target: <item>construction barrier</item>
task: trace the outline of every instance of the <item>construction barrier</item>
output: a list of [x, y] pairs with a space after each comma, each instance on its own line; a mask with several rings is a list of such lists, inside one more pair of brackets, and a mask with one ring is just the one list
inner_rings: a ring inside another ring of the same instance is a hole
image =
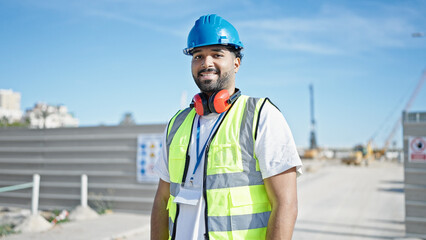
[[[86, 174], [90, 179], [86, 196], [88, 206], [99, 212], [109, 209], [113, 211], [147, 213], [151, 211], [153, 201], [158, 182], [138, 182], [138, 168], [144, 162], [137, 162], [138, 150], [138, 136], [142, 134], [162, 134], [167, 124], [153, 124], [149, 125], [85, 127], [74, 128], [36, 129], [0, 128], [0, 188], [32, 181], [29, 176], [36, 173], [43, 177], [40, 187], [39, 204], [39, 210], [72, 210], [82, 202], [81, 181], [81, 175]], [[2, 193], [0, 199], [0, 206], [24, 208], [30, 204], [32, 195], [28, 188], [16, 191]]]

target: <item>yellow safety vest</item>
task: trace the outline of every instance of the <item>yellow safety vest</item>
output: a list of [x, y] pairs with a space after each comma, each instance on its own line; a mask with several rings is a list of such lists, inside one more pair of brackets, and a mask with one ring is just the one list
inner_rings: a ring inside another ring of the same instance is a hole
[[[207, 238], [211, 240], [220, 239], [239, 239], [243, 240], [252, 239], [265, 239], [267, 226], [270, 214], [271, 208], [254, 150], [259, 113], [266, 99], [251, 98], [247, 96], [241, 96], [226, 113], [222, 121], [207, 145], [204, 166], [203, 196], [206, 203], [205, 219]], [[168, 166], [170, 177], [170, 196], [167, 207], [169, 214], [169, 239], [175, 239], [177, 224], [176, 220], [179, 213], [179, 205], [173, 202], [179, 190], [179, 186], [186, 178], [189, 162], [189, 145], [192, 134], [192, 128], [196, 113], [194, 109], [188, 108], [177, 113], [168, 124], [167, 135]]]

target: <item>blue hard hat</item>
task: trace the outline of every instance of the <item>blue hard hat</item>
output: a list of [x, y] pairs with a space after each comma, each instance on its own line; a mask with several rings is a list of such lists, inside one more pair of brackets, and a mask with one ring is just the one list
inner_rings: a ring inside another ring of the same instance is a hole
[[227, 21], [221, 17], [215, 14], [211, 14], [202, 16], [196, 21], [194, 26], [191, 30], [188, 37], [187, 44], [187, 48], [183, 49], [184, 54], [191, 55], [192, 50], [197, 47], [220, 44], [223, 45], [229, 45], [234, 46], [238, 49], [242, 49], [243, 45], [239, 38], [237, 30]]

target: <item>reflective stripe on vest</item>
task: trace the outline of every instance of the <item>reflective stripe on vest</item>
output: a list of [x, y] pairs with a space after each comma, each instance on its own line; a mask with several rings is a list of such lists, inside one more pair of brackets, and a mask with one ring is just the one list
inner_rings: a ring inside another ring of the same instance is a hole
[[[217, 130], [207, 149], [207, 160], [204, 165], [205, 179], [204, 186], [207, 216], [206, 223], [209, 239], [264, 239], [266, 235], [266, 229], [271, 209], [257, 161], [254, 152], [254, 140], [260, 109], [266, 99], [250, 98], [246, 96], [241, 96], [228, 111]], [[172, 203], [182, 181], [186, 176], [188, 160], [187, 158], [193, 123], [196, 111], [187, 109], [179, 113], [170, 121], [167, 140], [167, 146], [169, 155], [170, 191], [171, 196], [168, 205], [170, 238], [174, 239], [175, 223], [179, 210], [179, 204]]]
[[[172, 203], [178, 192], [180, 183], [182, 182], [182, 178], [185, 176], [184, 171], [189, 159], [186, 158], [186, 152], [188, 148], [191, 137], [191, 134], [186, 134], [183, 130], [188, 129], [186, 128], [192, 129], [193, 120], [195, 117], [195, 110], [188, 108], [178, 112], [170, 121], [168, 126], [166, 142], [167, 146], [167, 153], [169, 160], [170, 186], [170, 195], [167, 206], [167, 209], [169, 213], [169, 239], [173, 239], [175, 236], [176, 227], [174, 223], [179, 211], [179, 205]], [[170, 171], [172, 165], [176, 167], [175, 171]]]

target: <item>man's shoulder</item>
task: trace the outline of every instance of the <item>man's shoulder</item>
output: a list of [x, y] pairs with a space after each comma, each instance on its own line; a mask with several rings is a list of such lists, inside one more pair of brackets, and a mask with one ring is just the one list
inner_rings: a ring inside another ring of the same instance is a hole
[[[190, 107], [189, 107], [188, 108], [182, 109], [175, 113], [171, 119], [169, 121], [167, 125], [168, 133], [170, 128], [170, 127], [175, 125], [175, 123], [178, 123], [178, 127], [181, 123], [183, 123], [186, 118], [191, 112], [194, 109]], [[194, 112], [195, 114], [195, 109]]]
[[189, 114], [193, 108], [189, 107], [186, 108], [182, 109], [181, 109], [176, 112], [170, 119], [170, 121], [171, 121], [176, 118], [180, 116], [185, 115], [185, 116]]
[[269, 106], [265, 108], [268, 108], [268, 110], [270, 105], [273, 109], [280, 111], [280, 109], [273, 103], [269, 97], [255, 97], [251, 96], [243, 95], [244, 96], [248, 99], [252, 99], [257, 102], [260, 101], [261, 101], [261, 103], [260, 110], [261, 112], [265, 105], [267, 106]]
[[281, 112], [277, 105], [274, 104], [269, 98], [265, 98], [265, 104], [269, 104], [272, 108], [273, 109], [275, 109]]

